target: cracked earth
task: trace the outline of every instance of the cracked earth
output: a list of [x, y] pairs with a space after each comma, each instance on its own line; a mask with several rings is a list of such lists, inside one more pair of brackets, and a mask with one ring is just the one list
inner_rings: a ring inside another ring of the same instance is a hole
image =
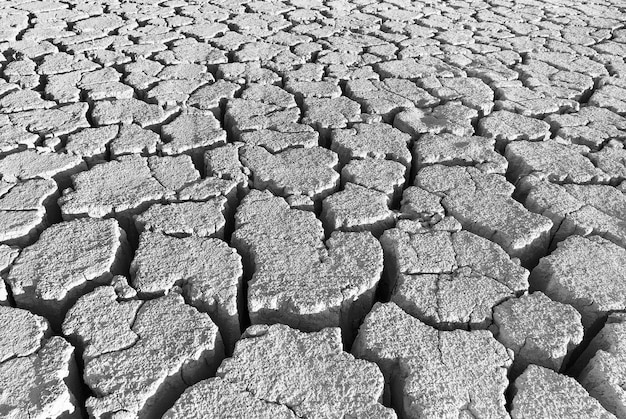
[[182, 419], [187, 418], [626, 418], [626, 3], [620, 0], [456, 0], [452, 1], [298, 0], [266, 1], [194, 0], [0, 0], [0, 418]]

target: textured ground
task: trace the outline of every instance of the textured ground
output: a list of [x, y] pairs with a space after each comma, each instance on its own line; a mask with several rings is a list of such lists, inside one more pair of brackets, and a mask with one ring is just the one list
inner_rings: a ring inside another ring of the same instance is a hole
[[626, 418], [626, 3], [620, 0], [481, 1], [337, 0], [232, 1], [228, 0], [102, 0], [0, 0], [0, 417], [7, 418], [383, 418]]

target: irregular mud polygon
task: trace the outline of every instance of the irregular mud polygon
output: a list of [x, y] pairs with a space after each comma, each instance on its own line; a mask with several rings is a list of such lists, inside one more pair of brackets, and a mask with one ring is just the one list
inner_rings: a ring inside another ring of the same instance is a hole
[[511, 417], [517, 419], [543, 417], [567, 417], [612, 418], [616, 418], [601, 406], [599, 402], [588, 394], [582, 386], [571, 377], [559, 374], [541, 366], [530, 365], [522, 375], [516, 379], [514, 386], [515, 394], [512, 403]]
[[395, 412], [381, 404], [384, 384], [383, 376], [375, 364], [357, 359], [343, 351], [340, 331], [336, 328], [327, 328], [318, 332], [304, 333], [282, 325], [256, 325], [249, 328], [238, 343], [232, 358], [227, 358], [218, 369], [217, 375], [222, 381], [234, 385], [247, 392], [257, 399], [285, 406], [298, 417], [367, 417], [396, 418]]
[[7, 282], [18, 306], [23, 307], [43, 315], [56, 326], [61, 322], [66, 311], [80, 295], [91, 289], [96, 285], [107, 283], [115, 273], [124, 272], [128, 251], [125, 232], [120, 228], [115, 220], [90, 220], [77, 220], [55, 224], [44, 231], [36, 243], [24, 249], [14, 263], [7, 277]]
[[623, 312], [609, 315], [604, 326], [591, 342], [585, 353], [581, 357], [584, 361], [588, 354], [593, 355], [578, 376], [579, 381], [586, 390], [601, 403], [604, 408], [618, 417], [623, 417], [626, 413], [626, 393], [621, 383], [623, 379], [626, 362], [623, 349], [626, 342], [624, 332], [626, 323]]
[[410, 230], [406, 223], [385, 232], [381, 238], [390, 278], [391, 300], [408, 313], [427, 323], [443, 328], [485, 328], [491, 324], [494, 306], [525, 291], [528, 287], [528, 272], [520, 266], [518, 261], [510, 260], [504, 251], [496, 244], [459, 228], [448, 230], [430, 230], [422, 227]]
[[329, 240], [324, 244], [324, 233], [321, 222], [310, 212], [290, 208], [286, 201], [267, 192], [251, 191], [237, 210], [233, 244], [254, 269], [248, 285], [248, 308], [252, 323], [283, 323], [305, 330], [319, 330], [324, 327], [340, 326], [345, 339], [349, 339], [360, 318], [367, 312], [372, 305], [375, 291], [383, 269], [382, 250], [378, 242], [369, 232], [333, 232]]
[[223, 346], [219, 332], [208, 316], [185, 304], [182, 297], [175, 293], [145, 302], [133, 300], [126, 302], [118, 302], [113, 287], [101, 287], [79, 299], [68, 313], [63, 325], [64, 334], [72, 339], [85, 351], [83, 380], [93, 393], [86, 401], [87, 413], [96, 418], [107, 417], [117, 412], [122, 412], [129, 417], [148, 418], [163, 414], [187, 386], [208, 377], [215, 369], [223, 357]]
[[175, 287], [180, 287], [188, 303], [203, 312], [209, 313], [220, 328], [225, 342], [229, 348], [233, 346], [240, 333], [238, 306], [238, 299], [242, 297], [242, 269], [240, 256], [224, 242], [218, 239], [194, 236], [181, 238], [168, 236], [160, 233], [145, 232], [140, 235], [139, 246], [130, 267], [133, 288], [143, 297], [162, 295], [168, 293]]
[[512, 355], [486, 331], [439, 331], [408, 315], [392, 302], [384, 304], [377, 303], [368, 315], [360, 329], [353, 348], [355, 356], [377, 363], [383, 372], [386, 381], [390, 386], [392, 403], [405, 418], [432, 418], [465, 416], [469, 415], [483, 417], [506, 417], [504, 392], [508, 384], [506, 375], [512, 361]]
[[558, 371], [567, 366], [573, 349], [577, 347], [582, 341], [584, 332], [580, 314], [571, 306], [554, 301], [539, 291], [519, 298], [507, 300], [493, 309], [494, 323], [497, 328], [496, 338], [508, 348], [512, 349], [515, 354], [513, 370], [519, 374], [530, 364], [538, 365]]
[[18, 308], [0, 307], [0, 371], [0, 384], [3, 390], [0, 394], [0, 411], [4, 417], [36, 417], [59, 418], [76, 416], [80, 414], [80, 406], [76, 397], [81, 390], [74, 357], [74, 348], [60, 336], [51, 336], [48, 322], [44, 318]]
[[485, 172], [472, 167], [432, 165], [421, 169], [416, 176], [414, 184], [429, 192], [441, 197], [441, 203], [448, 213], [458, 219], [465, 229], [487, 238], [499, 244], [513, 257], [519, 257], [524, 264], [531, 264], [546, 252], [549, 244], [550, 233], [553, 223], [547, 218], [529, 211], [511, 197], [515, 187], [501, 175]]
[[[623, 289], [626, 272], [622, 263], [623, 259], [626, 255], [626, 250], [598, 236], [583, 237], [574, 235], [559, 243], [556, 250], [549, 255], [541, 259], [537, 267], [533, 269], [530, 279], [531, 285], [540, 290], [554, 300], [574, 306], [581, 313], [583, 324], [587, 330], [598, 323], [608, 312], [626, 309]], [[594, 276], [589, 277], [591, 271]]]

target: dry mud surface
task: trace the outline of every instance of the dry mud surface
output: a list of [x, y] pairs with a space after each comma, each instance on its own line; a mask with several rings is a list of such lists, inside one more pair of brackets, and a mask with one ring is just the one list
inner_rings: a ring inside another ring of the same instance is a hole
[[626, 3], [621, 0], [455, 0], [451, 1], [299, 0], [263, 1], [197, 0], [0, 0], [0, 418], [177, 418], [626, 418]]

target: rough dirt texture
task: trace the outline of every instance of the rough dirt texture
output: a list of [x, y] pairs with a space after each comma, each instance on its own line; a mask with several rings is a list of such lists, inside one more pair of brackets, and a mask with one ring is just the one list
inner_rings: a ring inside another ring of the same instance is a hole
[[105, 0], [0, 0], [0, 417], [13, 418], [417, 418], [626, 418], [626, 116], [626, 3], [621, 0], [457, 0], [453, 1], [373, 0]]

